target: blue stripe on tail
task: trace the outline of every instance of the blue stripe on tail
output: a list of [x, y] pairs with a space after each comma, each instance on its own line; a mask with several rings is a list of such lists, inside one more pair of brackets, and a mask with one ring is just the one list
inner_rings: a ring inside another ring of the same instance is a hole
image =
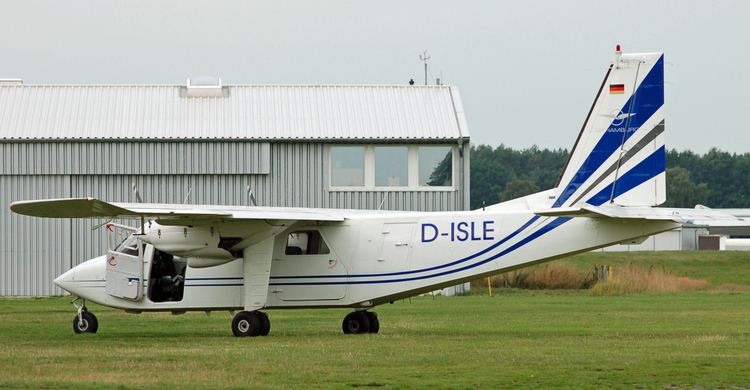
[[626, 173], [616, 180], [616, 182], [607, 186], [586, 201], [586, 203], [597, 206], [605, 203], [611, 199], [613, 185], [615, 185], [614, 198], [618, 197], [641, 184], [655, 177], [666, 170], [665, 161], [666, 152], [664, 146], [662, 146]]

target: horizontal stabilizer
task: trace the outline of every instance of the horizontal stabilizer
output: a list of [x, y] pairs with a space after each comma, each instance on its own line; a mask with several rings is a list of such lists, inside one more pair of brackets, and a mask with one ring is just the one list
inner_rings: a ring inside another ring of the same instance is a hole
[[590, 217], [598, 215], [590, 211], [584, 207], [566, 207], [564, 208], [554, 208], [536, 211], [535, 214], [540, 216], [557, 217], [566, 217], [585, 216]]
[[595, 206], [586, 204], [577, 207], [555, 208], [535, 211], [536, 215], [553, 217], [583, 217], [651, 220], [672, 221], [677, 223], [711, 227], [741, 227], [750, 226], [750, 217], [745, 217], [736, 210], [728, 210], [701, 208], [666, 208], [644, 207], [631, 207], [612, 205]]

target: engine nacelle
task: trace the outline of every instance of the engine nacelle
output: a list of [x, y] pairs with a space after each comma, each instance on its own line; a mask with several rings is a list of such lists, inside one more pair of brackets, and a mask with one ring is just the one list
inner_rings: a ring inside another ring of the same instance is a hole
[[236, 256], [220, 246], [221, 239], [218, 229], [213, 226], [165, 226], [152, 222], [151, 226], [147, 228], [145, 236], [139, 236], [141, 240], [150, 244], [159, 250], [176, 256], [188, 258], [188, 264], [192, 267], [198, 268], [214, 266], [235, 260]]
[[235, 258], [230, 259], [218, 258], [205, 258], [189, 257], [188, 260], [188, 266], [194, 268], [204, 268], [216, 266], [220, 265], [236, 260]]

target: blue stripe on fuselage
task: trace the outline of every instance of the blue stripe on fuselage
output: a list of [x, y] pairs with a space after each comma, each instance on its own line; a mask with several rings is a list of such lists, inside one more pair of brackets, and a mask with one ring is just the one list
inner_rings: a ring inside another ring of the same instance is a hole
[[289, 285], [343, 285], [366, 284], [376, 284], [402, 282], [419, 280], [433, 278], [459, 272], [480, 266], [512, 252], [537, 238], [559, 226], [571, 219], [570, 217], [560, 217], [555, 219], [551, 222], [523, 239], [504, 250], [488, 258], [478, 262], [467, 265], [463, 267], [434, 274], [395, 279], [367, 281], [358, 280], [354, 281], [318, 282], [282, 282], [270, 283], [270, 285], [280, 286]]
[[312, 275], [306, 276], [302, 275], [288, 276], [272, 276], [271, 279], [304, 279], [327, 278], [350, 278], [373, 277], [394, 276], [420, 273], [445, 268], [471, 260], [496, 248], [516, 236], [540, 217], [535, 215], [520, 227], [516, 230], [499, 241], [480, 251], [460, 259], [447, 263], [441, 264], [437, 266], [415, 270], [388, 273], [374, 274], [362, 274], [348, 275], [344, 274], [336, 275]]

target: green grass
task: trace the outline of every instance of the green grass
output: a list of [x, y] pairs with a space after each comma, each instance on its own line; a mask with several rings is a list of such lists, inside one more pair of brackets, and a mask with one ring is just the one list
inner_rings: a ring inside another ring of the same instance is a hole
[[[0, 388], [343, 388], [666, 388], [717, 388], [750, 387], [750, 293], [703, 292], [671, 295], [590, 296], [586, 291], [528, 291], [500, 289], [492, 296], [422, 297], [376, 308], [382, 323], [380, 335], [343, 335], [339, 323], [348, 310], [316, 310], [268, 311], [273, 325], [269, 337], [232, 338], [229, 313], [217, 312], [208, 317], [201, 313], [132, 315], [91, 304], [90, 308], [99, 318], [99, 334], [74, 335], [72, 331], [73, 311], [68, 298], [28, 299], [0, 299]], [[696, 272], [714, 283], [722, 283], [721, 275], [731, 275], [734, 284], [743, 279], [749, 254], [702, 264], [702, 252], [680, 261], [679, 272]], [[613, 264], [614, 255], [581, 255], [569, 261], [586, 266], [587, 261]], [[700, 271], [700, 263], [712, 270]], [[719, 268], [734, 268], [734, 273]]]

